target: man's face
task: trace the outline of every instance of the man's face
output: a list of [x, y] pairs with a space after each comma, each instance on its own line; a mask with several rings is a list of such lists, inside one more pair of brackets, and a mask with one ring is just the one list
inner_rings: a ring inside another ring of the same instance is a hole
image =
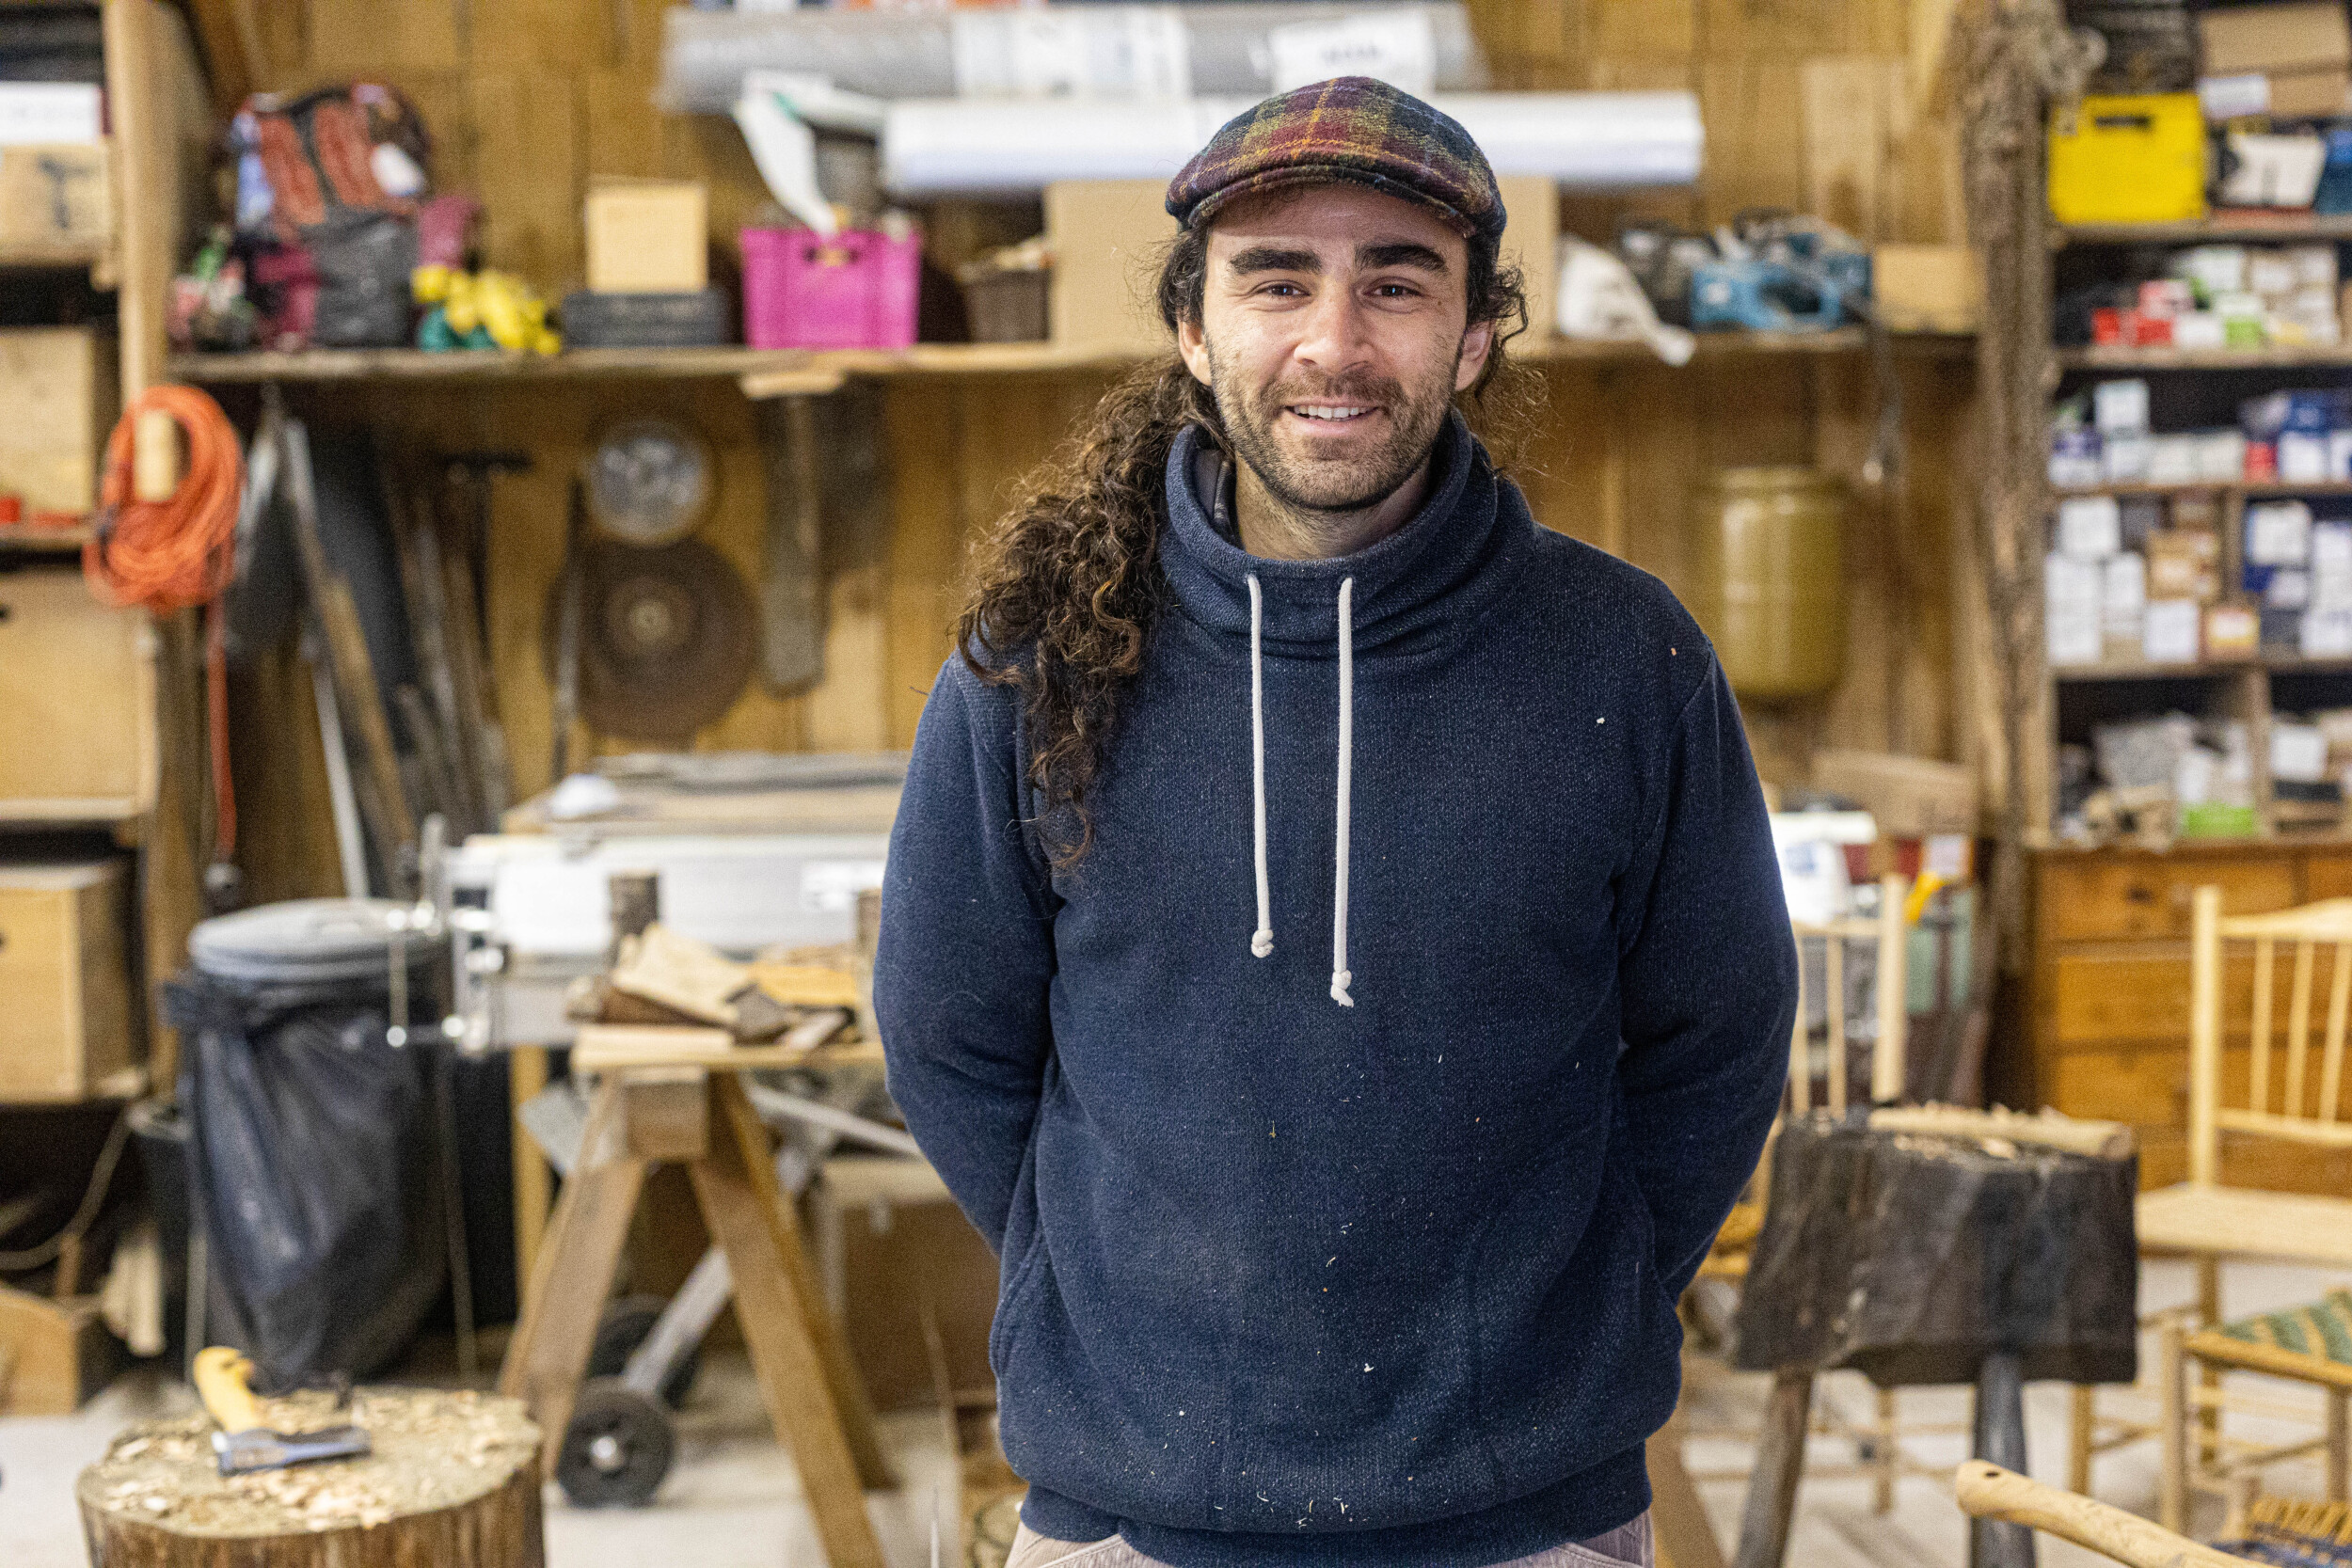
[[1467, 243], [1428, 208], [1350, 183], [1329, 183], [1247, 198], [1212, 221], [1201, 321], [1180, 325], [1178, 346], [1193, 374], [1211, 388], [1235, 450], [1276, 500], [1300, 511], [1359, 512], [1385, 499], [1415, 473], [1436, 442], [1454, 393], [1474, 383], [1492, 347], [1492, 325], [1467, 325]]

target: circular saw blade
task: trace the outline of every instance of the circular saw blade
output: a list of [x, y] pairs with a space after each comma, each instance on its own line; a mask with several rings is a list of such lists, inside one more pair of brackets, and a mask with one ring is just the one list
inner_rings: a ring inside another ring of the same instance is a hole
[[[727, 710], [749, 679], [757, 655], [755, 602], [738, 574], [709, 546], [689, 539], [649, 549], [592, 538], [574, 565], [581, 579], [579, 686], [580, 717], [598, 733], [682, 747]], [[548, 656], [552, 668], [562, 587], [560, 578], [549, 599]]]
[[707, 442], [688, 427], [668, 419], [647, 418], [624, 420], [604, 433], [587, 464], [588, 499], [592, 517], [600, 530], [624, 542], [644, 546], [666, 545], [685, 538], [698, 528], [711, 511], [717, 486], [715, 458]]

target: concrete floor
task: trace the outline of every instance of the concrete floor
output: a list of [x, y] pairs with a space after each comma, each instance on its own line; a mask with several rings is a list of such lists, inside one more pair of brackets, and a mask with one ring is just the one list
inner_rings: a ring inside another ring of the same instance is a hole
[[[552, 1486], [547, 1497], [550, 1568], [659, 1568], [688, 1561], [699, 1568], [818, 1568], [823, 1561], [792, 1467], [771, 1440], [748, 1366], [739, 1356], [712, 1355], [681, 1418], [678, 1460], [655, 1506], [638, 1512], [572, 1510]], [[72, 1478], [127, 1421], [188, 1409], [187, 1390], [151, 1369], [139, 1369], [72, 1418], [0, 1419], [0, 1568], [84, 1568], [86, 1560], [72, 1498]], [[1807, 1478], [1788, 1561], [1798, 1568], [1958, 1568], [1966, 1561], [1966, 1522], [1935, 1478], [1906, 1477], [1889, 1514], [1872, 1513], [1867, 1479]], [[1753, 1430], [1766, 1379], [1693, 1359], [1685, 1410], [1696, 1433], [1688, 1449], [1693, 1472], [1734, 1472], [1733, 1478], [1702, 1481], [1702, 1495], [1724, 1540], [1734, 1538], [1752, 1447], [1735, 1433]], [[906, 1485], [868, 1500], [877, 1531], [893, 1568], [925, 1568], [933, 1493], [947, 1497], [953, 1477], [936, 1415], [915, 1411], [883, 1418], [884, 1440], [900, 1467]], [[2234, 1315], [2308, 1301], [2344, 1278], [2282, 1268], [2238, 1266], [2228, 1271], [2226, 1308]], [[2037, 1477], [2062, 1484], [2068, 1399], [2062, 1386], [2028, 1389], [2029, 1451]], [[2093, 1487], [2105, 1500], [2153, 1513], [2156, 1465], [2152, 1444], [2103, 1459]], [[1904, 1424], [1964, 1426], [1970, 1415], [1966, 1390], [1906, 1390], [1899, 1408]], [[2185, 1266], [2155, 1263], [2143, 1270], [2142, 1303], [2149, 1309], [2185, 1303], [2193, 1293]], [[1947, 1471], [1964, 1455], [1965, 1438], [1958, 1433], [1915, 1436], [1908, 1446], [1915, 1458]], [[1826, 1378], [1820, 1401], [1862, 1418], [1871, 1407], [1868, 1386], [1851, 1373]], [[2317, 1494], [2316, 1465], [2274, 1470], [2271, 1490]], [[2044, 1542], [2044, 1568], [2073, 1568], [2103, 1560], [2060, 1543]], [[1816, 1458], [1831, 1465], [1852, 1457], [1847, 1444], [1817, 1438]]]

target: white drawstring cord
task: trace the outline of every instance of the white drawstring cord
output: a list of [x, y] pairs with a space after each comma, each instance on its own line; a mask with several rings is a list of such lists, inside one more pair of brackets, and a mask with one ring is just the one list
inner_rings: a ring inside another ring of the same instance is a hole
[[1262, 589], [1256, 574], [1248, 576], [1251, 610], [1251, 708], [1254, 808], [1254, 847], [1258, 927], [1251, 939], [1251, 953], [1261, 958], [1270, 956], [1273, 948], [1267, 846], [1267, 816], [1264, 776], [1264, 739], [1262, 659]]
[[1333, 969], [1330, 990], [1331, 998], [1343, 1007], [1355, 1005], [1347, 990], [1353, 979], [1347, 966], [1348, 863], [1352, 760], [1352, 577], [1342, 579], [1337, 601], [1339, 667], [1339, 695], [1335, 849], [1335, 906], [1333, 934]]

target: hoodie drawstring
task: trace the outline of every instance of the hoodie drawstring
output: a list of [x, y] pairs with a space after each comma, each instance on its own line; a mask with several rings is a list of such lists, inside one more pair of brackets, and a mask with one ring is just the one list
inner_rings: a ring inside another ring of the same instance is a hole
[[1352, 577], [1342, 580], [1337, 602], [1339, 669], [1338, 742], [1335, 824], [1335, 894], [1333, 937], [1333, 967], [1329, 992], [1334, 1002], [1343, 1006], [1354, 1006], [1347, 990], [1353, 979], [1347, 965], [1348, 875], [1352, 760]]
[[1273, 948], [1267, 846], [1267, 815], [1264, 778], [1264, 736], [1263, 700], [1262, 642], [1263, 608], [1261, 584], [1255, 573], [1248, 578], [1251, 610], [1251, 638], [1250, 648], [1252, 746], [1254, 800], [1254, 849], [1258, 924], [1251, 940], [1251, 953], [1261, 958], [1270, 956]]
[[[1335, 883], [1331, 999], [1342, 1006], [1355, 1006], [1348, 990], [1353, 978], [1347, 965], [1348, 873], [1352, 775], [1352, 725], [1353, 721], [1352, 577], [1342, 580], [1337, 596], [1339, 697], [1335, 816]], [[1263, 688], [1263, 602], [1260, 579], [1252, 573], [1248, 577], [1251, 610], [1250, 642], [1254, 852], [1258, 925], [1251, 941], [1251, 953], [1261, 958], [1271, 955], [1273, 944], [1267, 847], [1267, 814], [1264, 777], [1264, 731]]]

